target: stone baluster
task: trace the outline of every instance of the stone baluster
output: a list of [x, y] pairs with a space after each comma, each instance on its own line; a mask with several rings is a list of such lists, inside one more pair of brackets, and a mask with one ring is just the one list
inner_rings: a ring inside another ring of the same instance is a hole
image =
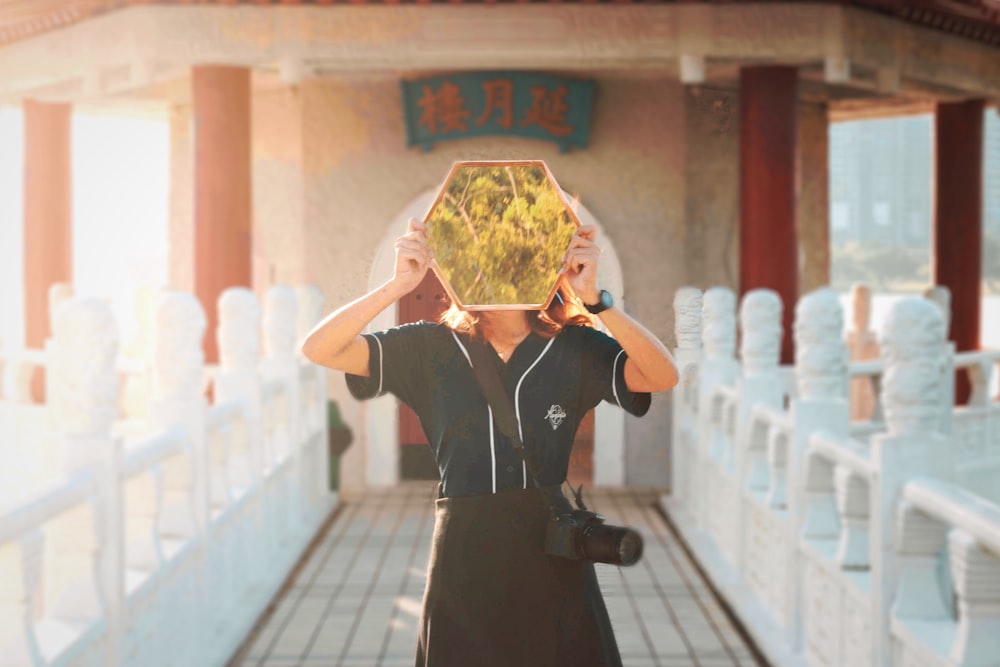
[[803, 462], [802, 504], [801, 537], [810, 540], [835, 540], [839, 538], [840, 527], [836, 502], [836, 492], [834, 480], [834, 464], [822, 456], [813, 452], [806, 452]]
[[958, 667], [988, 667], [996, 664], [1000, 653], [1000, 556], [983, 548], [972, 535], [960, 530], [952, 530], [948, 539], [948, 547], [958, 606], [958, 624], [949, 657], [949, 664]]
[[875, 470], [872, 515], [872, 574], [874, 602], [872, 624], [878, 664], [888, 664], [890, 641], [887, 621], [897, 582], [896, 554], [894, 545], [896, 510], [904, 482], [917, 475], [933, 475], [949, 482], [953, 468], [948, 441], [940, 432], [943, 372], [947, 365], [947, 349], [944, 343], [944, 319], [939, 308], [925, 298], [904, 298], [892, 306], [884, 323], [879, 342], [885, 367], [881, 388], [888, 432], [872, 437], [871, 460]]
[[[264, 358], [260, 366], [263, 377], [266, 382], [278, 380], [285, 385], [288, 399], [284, 416], [291, 428], [296, 413], [298, 386], [297, 376], [298, 364], [296, 356], [298, 349], [296, 334], [297, 308], [295, 291], [286, 285], [274, 285], [268, 289], [265, 299], [264, 324]], [[295, 446], [295, 434], [288, 433], [292, 439], [287, 446]], [[291, 455], [292, 451], [278, 451], [279, 456]]]
[[672, 393], [672, 436], [671, 441], [672, 495], [690, 505], [690, 484], [693, 471], [692, 462], [695, 452], [687, 451], [687, 446], [696, 446], [695, 434], [691, 432], [695, 425], [697, 407], [695, 389], [701, 352], [702, 325], [701, 319], [703, 299], [702, 291], [693, 287], [681, 287], [675, 294], [673, 305], [676, 345], [674, 357], [680, 373], [678, 390]]
[[205, 425], [207, 403], [204, 393], [204, 364], [203, 341], [207, 321], [200, 303], [192, 294], [167, 290], [157, 300], [153, 341], [152, 398], [150, 407], [151, 419], [155, 427], [164, 429], [179, 425], [184, 427], [190, 440], [189, 457], [173, 457], [164, 463], [164, 506], [160, 522], [160, 534], [179, 539], [187, 539], [205, 530], [209, 519], [209, 501]]
[[893, 603], [893, 616], [905, 619], [929, 620], [952, 617], [952, 601], [940, 579], [940, 563], [942, 552], [946, 545], [948, 525], [925, 514], [905, 501], [899, 505], [897, 528], [895, 539], [897, 556], [900, 565], [898, 590]]
[[[741, 373], [737, 384], [738, 392], [734, 436], [730, 441], [731, 445], [723, 460], [731, 464], [741, 490], [748, 481], [749, 471], [755, 467], [763, 473], [767, 470], [767, 429], [755, 429], [752, 425], [752, 411], [757, 405], [777, 411], [784, 411], [785, 384], [779, 369], [782, 334], [782, 300], [775, 291], [768, 289], [753, 289], [743, 296], [739, 309]], [[732, 544], [736, 545], [735, 559], [741, 574], [745, 574], [746, 532], [748, 523], [744, 520], [745, 504], [739, 495], [738, 506], [731, 509], [737, 516], [732, 525], [736, 534], [732, 536]]]
[[836, 464], [834, 478], [838, 511], [840, 519], [840, 537], [835, 560], [843, 570], [868, 570], [870, 566], [869, 542], [870, 496], [868, 480], [845, 466]]
[[260, 369], [265, 382], [280, 381], [286, 390], [277, 432], [276, 454], [279, 458], [292, 457], [293, 479], [288, 481], [292, 505], [290, 510], [296, 518], [303, 518], [303, 507], [302, 482], [304, 473], [301, 453], [302, 435], [299, 431], [298, 407], [299, 395], [298, 369], [299, 365], [297, 354], [299, 349], [296, 330], [297, 314], [297, 301], [295, 292], [290, 286], [274, 285], [269, 288], [265, 296], [264, 329], [265, 355]]
[[781, 320], [783, 307], [780, 297], [773, 290], [755, 289], [744, 295], [740, 307], [741, 346], [740, 351], [742, 370], [738, 385], [739, 399], [737, 434], [743, 438], [730, 453], [740, 480], [744, 482], [751, 459], [763, 459], [766, 455], [766, 433], [761, 437], [751, 439], [755, 432], [751, 427], [751, 411], [756, 404], [777, 410], [783, 410], [783, 385], [779, 372], [779, 363], [782, 332]]
[[42, 531], [36, 530], [24, 536], [18, 542], [11, 542], [0, 546], [0, 581], [5, 582], [0, 588], [0, 652], [7, 667], [32, 667], [44, 663], [34, 631], [34, 626], [39, 607], [43, 562], [44, 540]]
[[230, 481], [239, 489], [248, 488], [263, 476], [265, 467], [261, 428], [261, 385], [258, 369], [261, 362], [260, 332], [261, 328], [261, 311], [259, 301], [252, 290], [240, 286], [224, 290], [218, 301], [219, 325], [216, 332], [218, 348], [220, 352], [220, 367], [215, 382], [215, 397], [217, 404], [241, 400], [245, 406], [245, 422], [242, 438], [246, 449], [234, 452], [230, 467], [231, 474]]
[[[835, 473], [832, 463], [810, 452], [808, 438], [817, 431], [823, 431], [835, 438], [847, 437], [850, 419], [847, 396], [848, 376], [848, 353], [843, 337], [843, 312], [837, 293], [830, 288], [820, 288], [805, 295], [796, 304], [794, 329], [796, 398], [791, 402], [789, 413], [792, 429], [791, 440], [788, 444], [785, 471], [788, 492], [787, 507], [791, 534], [817, 540], [832, 540], [839, 536], [841, 528], [837, 515]], [[787, 599], [788, 608], [793, 610], [790, 639], [798, 647], [801, 641], [802, 601], [796, 598]], [[789, 566], [784, 576], [789, 577], [788, 591], [803, 585], [796, 580], [800, 555], [796, 548], [789, 555]]]
[[[864, 284], [856, 283], [851, 287], [852, 317], [846, 337], [846, 342], [851, 361], [861, 361], [878, 359], [879, 353], [876, 333], [871, 329], [871, 306], [872, 297], [870, 288]], [[849, 391], [851, 419], [856, 421], [881, 419], [881, 410], [877, 403], [878, 399], [878, 391], [869, 377], [860, 377], [851, 380]]]
[[778, 509], [787, 509], [787, 469], [790, 445], [787, 433], [775, 428], [769, 430], [767, 441], [767, 450], [769, 471], [766, 501], [771, 508]]
[[47, 526], [44, 563], [45, 607], [47, 615], [70, 623], [89, 623], [104, 615], [110, 638], [105, 664], [117, 665], [124, 612], [124, 560], [122, 443], [111, 434], [116, 417], [119, 381], [116, 368], [119, 346], [117, 327], [108, 303], [96, 298], [73, 298], [56, 307], [50, 351], [50, 374], [59, 379], [51, 385], [50, 400], [51, 413], [62, 448], [62, 467], [67, 476], [85, 469], [96, 478], [98, 496], [92, 504], [77, 506], [52, 520]]
[[[319, 365], [308, 362], [301, 353], [301, 345], [308, 333], [323, 319], [324, 301], [322, 290], [316, 285], [306, 284], [295, 287], [298, 304], [296, 354], [300, 364], [305, 364], [311, 377], [311, 396], [308, 403], [302, 411], [305, 421], [303, 425], [309, 432], [321, 432], [320, 445], [315, 448], [310, 462], [314, 499], [326, 497], [330, 491], [329, 473], [330, 469], [329, 454], [327, 378], [327, 369]], [[299, 398], [304, 402], [306, 398]]]
[[315, 285], [307, 284], [296, 286], [295, 291], [298, 305], [297, 312], [297, 335], [295, 348], [297, 358], [312, 371], [313, 390], [315, 394], [310, 403], [313, 408], [312, 412], [308, 415], [310, 429], [321, 429], [326, 423], [326, 403], [327, 399], [325, 382], [327, 372], [324, 367], [310, 362], [301, 354], [301, 343], [312, 330], [323, 318], [324, 300], [322, 291]]
[[952, 295], [949, 288], [942, 285], [933, 285], [924, 290], [923, 296], [938, 307], [943, 318], [945, 355], [946, 363], [942, 371], [942, 376], [941, 380], [944, 398], [941, 404], [940, 422], [938, 428], [943, 433], [952, 433], [952, 415], [956, 394], [956, 385], [955, 362], [956, 348], [954, 342], [948, 339], [950, 328]]
[[694, 511], [700, 530], [708, 527], [708, 495], [713, 491], [707, 487], [706, 468], [710, 459], [710, 450], [714, 436], [713, 413], [719, 406], [713, 405], [713, 395], [718, 386], [734, 384], [739, 374], [739, 365], [735, 358], [736, 340], [736, 299], [732, 290], [724, 287], [713, 287], [704, 292], [702, 306], [702, 360], [698, 367], [698, 428], [697, 473], [693, 481], [695, 488], [691, 497], [696, 501]]

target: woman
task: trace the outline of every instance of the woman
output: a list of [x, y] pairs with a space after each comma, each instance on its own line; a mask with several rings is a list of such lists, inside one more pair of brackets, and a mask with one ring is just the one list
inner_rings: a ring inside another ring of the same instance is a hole
[[[664, 343], [611, 303], [608, 294], [597, 287], [598, 249], [593, 226], [578, 227], [564, 258], [563, 285], [546, 311], [507, 310], [464, 312], [453, 306], [440, 323], [416, 322], [373, 334], [360, 334], [375, 316], [421, 283], [432, 260], [423, 223], [411, 219], [406, 234], [397, 240], [394, 276], [384, 285], [330, 314], [305, 339], [302, 352], [315, 363], [346, 372], [352, 395], [363, 400], [389, 391], [415, 410], [439, 464], [441, 481], [416, 660], [417, 667], [620, 667], [621, 660], [591, 562], [545, 554], [544, 537], [554, 502], [561, 511], [570, 505], [558, 490], [566, 474], [574, 436], [582, 416], [604, 399], [638, 416], [649, 410], [650, 392], [667, 390], [677, 383], [677, 369]], [[511, 401], [542, 492], [534, 487], [530, 469], [501, 432], [472, 372], [469, 348], [487, 344]], [[586, 326], [591, 320], [572, 301], [566, 287], [605, 324], [613, 338]]]

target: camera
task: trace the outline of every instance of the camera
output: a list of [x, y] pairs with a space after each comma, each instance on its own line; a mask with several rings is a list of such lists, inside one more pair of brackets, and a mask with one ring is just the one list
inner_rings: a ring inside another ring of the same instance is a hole
[[643, 543], [640, 533], [628, 528], [606, 525], [602, 516], [585, 509], [576, 509], [566, 513], [559, 514], [547, 524], [545, 539], [545, 553], [575, 560], [585, 560], [622, 566], [630, 566], [639, 561], [643, 550]]

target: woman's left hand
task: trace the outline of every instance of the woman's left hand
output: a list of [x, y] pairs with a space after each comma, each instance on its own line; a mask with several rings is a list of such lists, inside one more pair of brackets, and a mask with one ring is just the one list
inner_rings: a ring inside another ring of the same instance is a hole
[[564, 257], [563, 270], [568, 284], [579, 298], [586, 304], [596, 304], [600, 298], [600, 293], [597, 284], [597, 266], [601, 248], [595, 244], [596, 228], [592, 225], [583, 225], [578, 228], [571, 241]]

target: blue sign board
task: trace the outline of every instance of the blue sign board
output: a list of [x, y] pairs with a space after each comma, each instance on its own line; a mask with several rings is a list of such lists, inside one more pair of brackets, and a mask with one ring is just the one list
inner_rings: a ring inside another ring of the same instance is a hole
[[587, 147], [594, 82], [527, 72], [478, 72], [439, 76], [402, 81], [402, 89], [408, 146], [422, 145], [425, 151], [438, 141], [487, 135], [519, 136], [555, 141], [564, 152], [572, 146]]

